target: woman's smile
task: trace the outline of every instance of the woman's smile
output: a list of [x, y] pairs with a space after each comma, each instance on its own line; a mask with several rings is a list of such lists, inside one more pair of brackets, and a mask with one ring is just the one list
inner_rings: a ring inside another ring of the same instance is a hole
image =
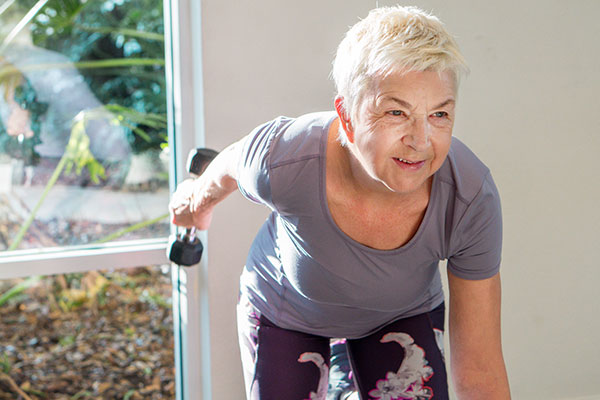
[[404, 170], [409, 171], [417, 171], [421, 169], [425, 164], [426, 160], [416, 161], [412, 161], [405, 159], [401, 158], [393, 157], [393, 161], [401, 168]]

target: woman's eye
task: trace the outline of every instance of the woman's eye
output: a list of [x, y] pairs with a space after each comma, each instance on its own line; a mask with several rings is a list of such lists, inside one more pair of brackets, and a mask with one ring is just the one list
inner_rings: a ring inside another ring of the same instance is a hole
[[400, 110], [393, 110], [388, 112], [391, 115], [396, 116], [400, 116], [404, 115], [404, 112]]

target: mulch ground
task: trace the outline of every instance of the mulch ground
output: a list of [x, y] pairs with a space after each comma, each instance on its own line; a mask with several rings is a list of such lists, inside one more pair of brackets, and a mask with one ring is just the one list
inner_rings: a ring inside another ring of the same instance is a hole
[[[171, 285], [169, 272], [158, 267], [149, 267], [113, 272], [92, 272], [56, 276], [44, 278], [0, 307], [0, 399], [14, 400], [21, 399], [173, 399], [175, 395], [172, 312], [171, 307]], [[0, 281], [0, 294], [16, 284], [24, 280]]]

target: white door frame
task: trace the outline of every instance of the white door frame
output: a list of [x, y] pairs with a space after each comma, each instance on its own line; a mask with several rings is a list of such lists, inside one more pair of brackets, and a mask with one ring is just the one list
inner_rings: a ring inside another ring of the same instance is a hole
[[[168, 104], [169, 129], [169, 142], [177, 153], [173, 155], [170, 173], [171, 191], [175, 190], [175, 184], [186, 178], [185, 163], [190, 149], [204, 146], [204, 117], [202, 67], [201, 0], [164, 0], [165, 30], [165, 53], [167, 77], [167, 92], [173, 94], [166, 97], [173, 102]], [[199, 237], [205, 245], [205, 250], [200, 264], [190, 268], [180, 267], [172, 267], [173, 293], [173, 304], [175, 327], [175, 351], [177, 378], [177, 400], [211, 400], [210, 373], [210, 346], [208, 316], [209, 312], [207, 290], [207, 266], [206, 235], [203, 231]]]

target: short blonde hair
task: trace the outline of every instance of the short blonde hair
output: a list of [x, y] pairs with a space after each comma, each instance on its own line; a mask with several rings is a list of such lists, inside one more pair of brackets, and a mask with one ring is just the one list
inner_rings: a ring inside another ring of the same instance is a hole
[[401, 71], [434, 71], [438, 72], [449, 71], [453, 74], [456, 90], [462, 76], [468, 73], [468, 67], [454, 39], [447, 31], [438, 18], [415, 7], [394, 6], [373, 9], [366, 18], [360, 21], [350, 28], [338, 47], [333, 65], [332, 76], [335, 82], [338, 96], [343, 97], [345, 109], [353, 120], [356, 115], [357, 108], [366, 92], [371, 86], [376, 78], [381, 78], [391, 73]]

